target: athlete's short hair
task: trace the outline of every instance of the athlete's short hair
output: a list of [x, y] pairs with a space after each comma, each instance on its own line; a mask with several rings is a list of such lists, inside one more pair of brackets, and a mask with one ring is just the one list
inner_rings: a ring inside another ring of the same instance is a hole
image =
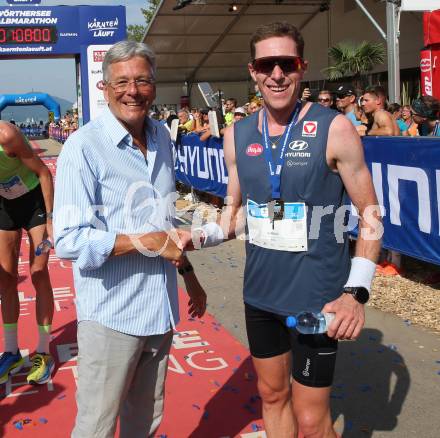
[[365, 94], [367, 93], [376, 96], [377, 98], [381, 98], [385, 100], [386, 102], [387, 96], [386, 92], [384, 88], [385, 87], [383, 87], [379, 85], [375, 85], [377, 86], [373, 86], [367, 87], [364, 93]]
[[152, 79], [155, 79], [156, 73], [156, 59], [154, 51], [147, 45], [141, 42], [124, 40], [114, 44], [107, 52], [102, 65], [103, 73], [103, 79], [106, 83], [109, 79], [109, 68], [111, 64], [118, 62], [127, 61], [135, 57], [142, 57], [148, 62], [151, 67]]
[[291, 24], [287, 22], [283, 21], [284, 22], [274, 22], [267, 24], [262, 25], [258, 27], [252, 36], [250, 42], [251, 59], [255, 59], [255, 55], [256, 51], [255, 47], [256, 43], [269, 38], [274, 37], [282, 37], [286, 36], [291, 38], [296, 44], [299, 56], [303, 58], [304, 50], [304, 40], [301, 33], [296, 27]]

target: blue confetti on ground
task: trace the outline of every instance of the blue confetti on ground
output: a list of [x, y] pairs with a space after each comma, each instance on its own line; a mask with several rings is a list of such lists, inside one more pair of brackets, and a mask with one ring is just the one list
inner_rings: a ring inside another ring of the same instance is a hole
[[258, 425], [254, 423], [251, 424], [252, 430], [255, 432], [259, 432], [257, 431], [261, 430], [261, 426]]
[[187, 374], [192, 377], [193, 375], [194, 374], [190, 371], [188, 371]]
[[241, 357], [237, 355], [236, 357], [235, 355], [235, 360], [237, 361], [241, 361]]
[[23, 430], [23, 423], [20, 421], [16, 421], [18, 422], [14, 422], [14, 427], [19, 430]]
[[200, 410], [201, 409], [199, 405], [195, 404], [192, 404], [192, 407], [198, 410]]
[[48, 422], [48, 420], [46, 418], [42, 417], [40, 419], [39, 417], [39, 422], [43, 424], [47, 424]]
[[61, 395], [56, 398], [59, 400], [66, 398], [66, 395], [64, 394]]
[[205, 411], [202, 416], [202, 420], [203, 418], [204, 420], [208, 419], [209, 415], [207, 411]]

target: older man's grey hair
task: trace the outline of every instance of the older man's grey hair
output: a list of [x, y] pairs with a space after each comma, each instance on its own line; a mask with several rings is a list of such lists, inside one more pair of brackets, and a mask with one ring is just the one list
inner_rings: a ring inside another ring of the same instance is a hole
[[156, 73], [156, 59], [154, 51], [147, 45], [143, 43], [135, 41], [130, 41], [126, 40], [114, 44], [107, 52], [102, 65], [103, 71], [103, 79], [106, 83], [109, 79], [109, 68], [111, 64], [124, 61], [127, 61], [135, 57], [143, 57], [151, 66], [152, 79], [155, 79]]

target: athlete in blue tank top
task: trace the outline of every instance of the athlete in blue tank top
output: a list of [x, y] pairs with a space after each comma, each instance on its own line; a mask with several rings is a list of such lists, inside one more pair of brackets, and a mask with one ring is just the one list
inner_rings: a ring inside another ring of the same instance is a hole
[[[247, 238], [244, 295], [247, 332], [263, 405], [263, 417], [268, 437], [292, 438], [300, 429], [305, 436], [335, 437], [330, 414], [329, 401], [338, 339], [356, 339], [364, 325], [364, 305], [368, 299], [380, 246], [380, 212], [369, 172], [364, 161], [361, 141], [352, 124], [346, 117], [319, 105], [298, 102], [298, 95], [307, 62], [303, 60], [304, 42], [298, 30], [287, 22], [263, 25], [257, 29], [251, 40], [252, 61], [248, 68], [264, 99], [264, 109], [226, 129], [224, 140], [224, 150], [229, 179], [227, 192], [229, 203], [219, 223], [208, 223], [190, 235], [180, 234], [184, 242], [200, 242], [203, 247], [212, 246], [235, 236], [241, 217], [245, 217]], [[335, 317], [325, 334], [303, 335], [286, 327], [285, 316], [306, 310], [335, 313]], [[347, 207], [342, 204], [345, 190], [359, 211], [360, 224], [355, 256], [350, 262], [344, 220]]]

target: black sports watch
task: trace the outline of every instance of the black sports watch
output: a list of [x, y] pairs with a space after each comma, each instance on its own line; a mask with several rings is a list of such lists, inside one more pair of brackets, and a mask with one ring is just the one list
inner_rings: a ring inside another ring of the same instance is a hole
[[194, 269], [191, 263], [189, 263], [182, 267], [178, 268], [178, 270], [179, 274], [183, 276], [186, 275], [186, 274], [194, 271]]
[[359, 303], [364, 304], [368, 302], [370, 295], [368, 291], [365, 287], [344, 287], [343, 292], [346, 293], [353, 295], [353, 296]]

